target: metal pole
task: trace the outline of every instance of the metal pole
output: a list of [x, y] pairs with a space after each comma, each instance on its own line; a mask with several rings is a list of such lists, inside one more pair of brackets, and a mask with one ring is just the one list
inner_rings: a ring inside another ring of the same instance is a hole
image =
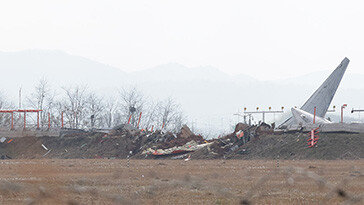
[[63, 116], [63, 112], [61, 112], [61, 127], [62, 129], [64, 125]]
[[39, 129], [39, 110], [37, 113], [37, 129]]
[[131, 119], [132, 115], [133, 114], [131, 114], [128, 121], [128, 124], [130, 124]]
[[263, 117], [263, 123], [265, 123], [265, 112], [262, 113]]
[[140, 120], [141, 120], [142, 112], [140, 112], [139, 119], [138, 118], [137, 128], [139, 128]]
[[316, 107], [314, 107], [314, 111], [313, 124], [315, 124], [316, 111]]
[[24, 131], [26, 128], [26, 112], [24, 112]]
[[341, 107], [341, 123], [343, 123], [343, 109], [347, 107], [347, 104], [343, 104]]

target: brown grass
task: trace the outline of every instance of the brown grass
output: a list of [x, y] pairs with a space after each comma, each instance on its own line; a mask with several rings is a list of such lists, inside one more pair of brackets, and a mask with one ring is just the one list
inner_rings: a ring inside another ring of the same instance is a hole
[[279, 161], [279, 168], [276, 160], [191, 160], [186, 162], [182, 160], [130, 160], [130, 167], [127, 166], [127, 160], [82, 159], [74, 160], [50, 160], [6, 160], [0, 161], [0, 204], [318, 204], [358, 204], [363, 203], [364, 183], [364, 160], [341, 161]]

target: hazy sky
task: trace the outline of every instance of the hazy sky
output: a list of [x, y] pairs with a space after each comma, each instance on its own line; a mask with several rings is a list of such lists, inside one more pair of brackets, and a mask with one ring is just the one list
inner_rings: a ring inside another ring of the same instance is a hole
[[0, 51], [16, 51], [26, 49], [58, 49], [73, 54], [82, 56], [129, 71], [139, 70], [171, 62], [180, 63], [189, 66], [201, 66], [210, 65], [232, 74], [247, 74], [260, 79], [281, 78], [300, 75], [316, 71], [335, 68], [346, 55], [352, 60], [348, 72], [364, 73], [364, 7], [362, 1], [314, 1], [270, 1], [240, 1], [185, 0], [181, 1], [165, 0], [126, 1], [88, 0], [26, 0], [22, 1], [12, 0], [2, 0], [0, 4]]

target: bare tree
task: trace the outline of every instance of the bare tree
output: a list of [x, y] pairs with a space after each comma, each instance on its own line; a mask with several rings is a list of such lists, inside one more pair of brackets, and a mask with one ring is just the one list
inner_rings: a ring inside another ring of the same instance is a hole
[[48, 96], [50, 94], [50, 90], [48, 82], [44, 77], [39, 80], [37, 85], [35, 86], [35, 90], [33, 94], [31, 95], [35, 98], [36, 108], [41, 109], [43, 109], [43, 106], [45, 102], [45, 100]]
[[40, 114], [40, 122], [41, 126], [44, 126], [47, 122], [47, 118], [48, 112], [51, 112], [53, 101], [55, 94], [51, 92], [51, 88], [46, 78], [42, 77], [35, 86], [33, 91], [27, 99], [28, 104], [34, 109], [43, 110]]
[[[56, 93], [54, 92], [49, 92], [51, 93], [47, 96], [45, 105], [44, 106], [45, 113], [43, 110], [43, 115], [47, 115], [49, 113], [51, 118], [52, 119], [50, 119], [53, 125], [58, 126], [60, 125], [61, 115], [60, 111], [59, 113], [57, 107], [57, 103], [55, 99], [56, 97]], [[43, 117], [43, 121], [45, 119], [47, 119]]]
[[161, 121], [163, 127], [167, 130], [179, 130], [183, 123], [183, 116], [179, 104], [177, 104], [173, 98], [169, 97], [164, 101], [161, 102], [159, 108], [159, 114]]
[[171, 124], [172, 125], [171, 127], [173, 128], [171, 128], [173, 132], [179, 132], [183, 126], [185, 123], [186, 125], [186, 121], [185, 117], [182, 112], [178, 110], [177, 113], [174, 118]]
[[110, 128], [114, 125], [115, 121], [116, 109], [117, 108], [116, 106], [117, 104], [115, 100], [116, 99], [110, 98], [105, 102], [103, 113], [103, 115], [104, 121], [107, 127]]
[[143, 111], [143, 107], [145, 103], [145, 98], [143, 94], [135, 87], [132, 87], [128, 89], [124, 88], [120, 91], [120, 106], [121, 116], [127, 121], [129, 117], [130, 116], [131, 116], [131, 120], [130, 124], [136, 126], [138, 113], [142, 112]]
[[115, 111], [115, 113], [113, 115], [113, 124], [111, 125], [116, 126], [122, 124], [126, 123], [125, 122], [125, 115], [124, 117], [120, 111]]
[[[71, 128], [100, 127], [105, 126], [110, 127], [127, 122], [131, 115], [130, 124], [136, 126], [138, 121], [139, 114], [143, 111], [143, 117], [141, 121], [140, 127], [150, 129], [153, 124], [156, 129], [161, 128], [164, 124], [164, 129], [172, 131], [179, 130], [183, 123], [184, 119], [180, 107], [173, 98], [169, 98], [163, 101], [158, 101], [148, 100], [141, 91], [134, 87], [125, 88], [119, 91], [119, 95], [117, 99], [111, 98], [105, 100], [94, 92], [88, 92], [86, 86], [76, 86], [63, 88], [64, 94], [58, 96], [52, 90], [48, 82], [45, 78], [41, 78], [34, 88], [34, 92], [29, 96], [28, 101], [29, 105], [33, 108], [43, 110], [40, 116], [40, 121], [43, 126], [48, 124], [48, 113], [51, 113], [51, 121], [52, 125], [60, 126], [62, 115], [63, 117], [64, 125]], [[0, 108], [4, 107], [5, 101], [0, 97]], [[2, 114], [0, 117], [0, 123], [3, 123], [5, 118], [1, 118]], [[15, 117], [15, 122], [22, 119]]]
[[71, 128], [79, 128], [82, 123], [84, 122], [86, 115], [86, 106], [87, 102], [86, 93], [86, 87], [74, 86], [76, 87], [64, 88], [62, 89], [65, 91], [66, 97], [61, 103], [61, 108], [64, 112], [64, 116], [67, 121], [67, 122]]
[[144, 111], [144, 119], [142, 124], [144, 128], [149, 129], [152, 127], [150, 126], [156, 126], [160, 124], [161, 123], [158, 123], [158, 113], [160, 106], [160, 102], [156, 101], [149, 100], [149, 103], [146, 104], [146, 108]]
[[104, 106], [102, 98], [98, 96], [94, 93], [90, 93], [87, 98], [86, 107], [88, 112], [87, 112], [90, 118], [91, 118], [90, 122], [91, 128], [94, 128], [95, 126], [100, 127], [102, 124], [102, 120], [103, 120], [101, 115], [103, 110], [104, 110], [105, 106]]
[[[11, 114], [9, 113], [0, 113], [0, 125], [2, 126], [6, 126], [10, 125], [11, 118]], [[9, 103], [7, 99], [0, 93], [0, 109], [7, 109], [11, 107], [11, 103]]]

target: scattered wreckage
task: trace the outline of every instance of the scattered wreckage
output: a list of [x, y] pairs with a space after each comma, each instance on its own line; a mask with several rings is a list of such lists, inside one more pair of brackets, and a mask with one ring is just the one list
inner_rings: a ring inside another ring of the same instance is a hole
[[185, 154], [197, 152], [203, 150], [207, 151], [206, 155], [212, 155], [222, 157], [226, 154], [230, 154], [232, 153], [252, 139], [264, 134], [272, 134], [273, 132], [272, 126], [264, 123], [250, 126], [243, 123], [238, 123], [235, 128], [234, 132], [228, 135], [216, 139], [206, 140], [200, 135], [196, 135], [192, 133], [188, 126], [184, 125], [179, 133], [175, 134], [168, 132], [165, 133], [158, 131], [151, 133], [146, 133], [140, 132], [139, 135], [134, 132], [134, 138], [140, 140], [140, 149], [134, 150], [132, 158], [166, 158], [171, 157], [172, 159], [180, 157], [177, 156], [188, 156]]
[[[75, 152], [82, 157], [88, 157], [92, 156], [90, 152], [97, 152], [93, 155], [101, 157], [132, 158], [140, 159], [152, 158], [170, 158], [175, 159], [187, 157], [192, 155], [196, 152], [207, 151], [206, 155], [222, 157], [226, 154], [230, 154], [249, 141], [263, 134], [273, 134], [272, 126], [264, 123], [250, 126], [243, 123], [238, 123], [235, 128], [234, 132], [228, 135], [214, 139], [207, 140], [200, 135], [194, 134], [187, 125], [184, 125], [178, 133], [164, 132], [159, 130], [149, 131], [137, 128], [129, 124], [122, 124], [103, 134], [99, 132], [94, 132], [94, 137], [88, 140], [85, 140], [87, 134], [81, 133], [64, 134], [63, 139], [71, 139], [77, 137], [82, 137], [82, 143], [79, 142], [78, 148], [67, 147], [64, 155], [69, 156], [70, 152]], [[53, 149], [50, 157], [58, 153]], [[102, 153], [98, 151], [103, 149]], [[45, 145], [42, 144], [43, 150]], [[82, 154], [82, 151], [87, 152]]]
[[207, 143], [209, 142], [207, 142], [203, 144], [198, 144], [194, 141], [189, 141], [191, 142], [188, 142], [184, 145], [180, 146], [176, 146], [169, 148], [165, 149], [161, 149], [153, 150], [152, 148], [148, 148], [148, 149], [143, 151], [142, 154], [151, 154], [155, 156], [162, 156], [175, 155], [184, 154], [190, 152], [192, 152], [207, 146], [209, 146], [214, 142]]

